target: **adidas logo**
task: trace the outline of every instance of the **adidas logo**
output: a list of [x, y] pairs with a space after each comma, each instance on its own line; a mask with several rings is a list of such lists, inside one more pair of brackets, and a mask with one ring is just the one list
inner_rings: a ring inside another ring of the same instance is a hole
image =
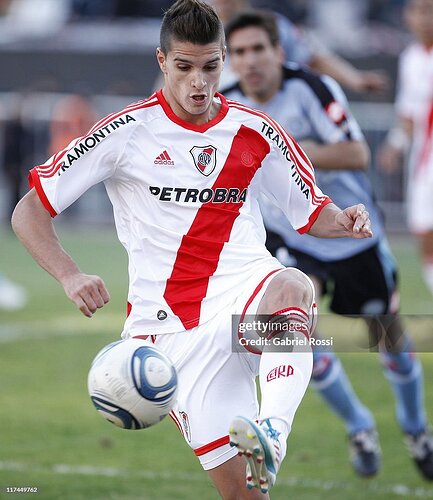
[[174, 165], [174, 161], [172, 161], [166, 149], [160, 155], [155, 158], [154, 163], [154, 164], [161, 165]]

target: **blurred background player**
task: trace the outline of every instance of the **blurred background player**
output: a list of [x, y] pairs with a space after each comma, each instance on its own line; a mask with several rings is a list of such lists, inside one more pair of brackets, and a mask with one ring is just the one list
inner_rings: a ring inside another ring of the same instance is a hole
[[390, 131], [378, 157], [381, 168], [390, 173], [402, 165], [405, 154], [410, 149], [407, 178], [408, 184], [407, 198], [408, 222], [409, 228], [416, 236], [419, 242], [423, 271], [423, 277], [428, 289], [433, 297], [433, 0], [409, 0], [405, 10], [405, 19], [408, 27], [415, 38], [412, 42], [402, 53], [399, 59], [398, 82], [398, 89], [395, 106], [398, 121]]
[[[302, 32], [284, 15], [274, 12], [278, 27], [280, 42], [285, 52], [285, 60], [307, 65], [316, 71], [330, 75], [347, 88], [356, 92], [377, 91], [384, 90], [388, 85], [388, 80], [384, 72], [360, 70], [344, 59], [326, 49], [324, 45], [310, 35], [308, 37]], [[214, 7], [224, 24], [228, 23], [235, 15], [245, 10], [252, 8], [252, 2], [248, 0], [205, 0]], [[228, 85], [236, 80], [236, 75], [230, 72], [230, 68], [227, 60], [221, 83], [222, 88]]]
[[[367, 174], [369, 151], [359, 127], [351, 115], [344, 94], [336, 82], [327, 76], [319, 76], [294, 65], [283, 66], [284, 57], [273, 15], [262, 10], [239, 14], [226, 25], [227, 44], [232, 68], [239, 76], [239, 83], [223, 91], [227, 97], [264, 111], [284, 126], [303, 147], [315, 166], [318, 185], [339, 205], [346, 206], [359, 199], [366, 206], [375, 229], [373, 238], [352, 244], [350, 240], [318, 240], [307, 235], [298, 235], [284, 219], [279, 210], [264, 200], [262, 207], [268, 234], [267, 246], [285, 265], [295, 265], [309, 275], [315, 284], [317, 296], [329, 293], [331, 300], [330, 308], [334, 313], [345, 315], [361, 315], [366, 319], [372, 339], [378, 337], [377, 328], [386, 328], [389, 352], [383, 342], [380, 347], [385, 373], [395, 393], [397, 419], [403, 431], [411, 453], [420, 471], [426, 479], [433, 479], [433, 438], [428, 430], [423, 401], [423, 381], [421, 364], [411, 350], [411, 341], [398, 315], [397, 269], [385, 237], [381, 216], [375, 203]], [[339, 361], [333, 353], [315, 350], [312, 381], [315, 387], [332, 409], [344, 420], [349, 434], [353, 466], [358, 475], [367, 476], [377, 473], [380, 465], [380, 450], [373, 415], [357, 398]], [[281, 139], [276, 129], [267, 131], [278, 146]]]

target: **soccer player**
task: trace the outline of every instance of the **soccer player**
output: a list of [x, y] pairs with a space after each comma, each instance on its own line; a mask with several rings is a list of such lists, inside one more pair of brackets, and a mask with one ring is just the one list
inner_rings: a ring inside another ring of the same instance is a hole
[[[420, 363], [411, 349], [410, 339], [398, 315], [397, 269], [386, 240], [380, 214], [374, 202], [371, 188], [366, 172], [369, 159], [368, 148], [359, 127], [350, 113], [345, 96], [336, 82], [328, 77], [314, 74], [296, 65], [285, 66], [274, 17], [266, 12], [252, 11], [238, 16], [226, 25], [226, 34], [232, 69], [239, 74], [239, 82], [230, 89], [223, 90], [224, 95], [267, 113], [292, 133], [307, 153], [316, 168], [317, 183], [325, 193], [329, 193], [337, 204], [348, 205], [354, 200], [361, 200], [368, 210], [375, 230], [373, 238], [357, 242], [350, 239], [338, 240], [320, 240], [308, 235], [301, 235], [292, 229], [279, 209], [266, 202], [262, 203], [264, 221], [268, 231], [267, 245], [273, 254], [297, 267], [310, 276], [319, 295], [329, 294], [331, 299], [330, 309], [338, 314], [363, 316], [367, 321], [371, 336], [376, 338], [379, 324], [385, 328], [392, 347], [389, 352], [380, 345], [385, 374], [394, 391], [397, 405], [397, 418], [416, 464], [425, 478], [433, 480], [433, 438], [428, 430], [423, 401], [423, 381]], [[349, 434], [353, 468], [361, 476], [371, 476], [377, 472], [380, 464], [380, 450], [373, 416], [355, 395], [339, 361], [333, 353], [314, 350], [313, 383], [326, 402], [345, 422]], [[266, 127], [267, 136], [279, 144], [282, 136], [277, 127]]]
[[[361, 241], [372, 236], [371, 222], [362, 203], [341, 210], [316, 186], [312, 166], [305, 154], [274, 120], [239, 103], [229, 102], [217, 91], [225, 53], [224, 29], [213, 8], [199, 0], [177, 0], [163, 18], [156, 57], [164, 77], [164, 87], [153, 95], [101, 120], [88, 133], [30, 172], [31, 189], [18, 204], [11, 219], [15, 232], [37, 262], [62, 285], [66, 294], [87, 318], [109, 301], [109, 294], [101, 277], [83, 273], [62, 247], [51, 220], [95, 184], [103, 181], [111, 199], [118, 236], [129, 256], [129, 314], [122, 333], [123, 338], [144, 337], [169, 356], [177, 371], [179, 385], [178, 400], [172, 416], [223, 498], [266, 498], [284, 457], [294, 415], [309, 382], [313, 361], [308, 339], [314, 317], [314, 287], [306, 275], [295, 268], [286, 269], [265, 249], [265, 234], [257, 198], [263, 191], [276, 201], [296, 229], [320, 237], [351, 237]], [[256, 314], [271, 315], [271, 321], [287, 327], [280, 330], [295, 347], [274, 352], [264, 348], [262, 356], [246, 350], [242, 353], [232, 347], [238, 336], [231, 333], [232, 315]], [[259, 373], [262, 401], [258, 412], [255, 379]], [[270, 127], [282, 132], [278, 143], [267, 133]], [[248, 467], [238, 454], [245, 456]]]
[[[360, 70], [344, 59], [326, 49], [317, 40], [307, 40], [308, 37], [302, 36], [302, 32], [285, 16], [274, 11], [278, 27], [280, 41], [285, 53], [286, 61], [296, 62], [300, 64], [305, 64], [315, 70], [329, 75], [336, 79], [340, 84], [355, 92], [375, 92], [385, 90], [389, 85], [388, 78], [382, 72], [371, 70]], [[252, 7], [250, 0], [205, 0], [213, 6], [224, 24], [228, 23], [234, 16]], [[226, 65], [220, 85], [225, 86], [235, 82], [236, 76], [229, 71], [231, 67]]]
[[411, 149], [408, 164], [408, 226], [418, 239], [421, 255], [424, 281], [433, 297], [433, 130], [433, 0], [409, 0], [405, 8], [405, 16], [406, 22], [415, 39], [402, 53], [399, 58], [398, 89], [395, 107], [398, 120], [395, 127], [391, 129], [383, 146], [379, 152], [378, 159], [383, 169], [390, 172], [396, 169], [411, 145]]

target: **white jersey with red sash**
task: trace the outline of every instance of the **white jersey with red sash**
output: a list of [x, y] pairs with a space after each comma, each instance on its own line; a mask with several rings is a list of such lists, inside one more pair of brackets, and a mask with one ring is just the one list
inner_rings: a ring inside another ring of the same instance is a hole
[[218, 115], [205, 125], [194, 125], [180, 119], [173, 113], [160, 90], [148, 99], [134, 104], [101, 120], [84, 136], [75, 140], [64, 150], [30, 171], [30, 184], [35, 187], [45, 207], [54, 216], [64, 210], [92, 186], [103, 181], [112, 204], [118, 236], [129, 256], [129, 293], [130, 313], [125, 324], [123, 336], [169, 333], [187, 330], [204, 323], [233, 301], [243, 289], [244, 283], [260, 265], [279, 266], [264, 247], [265, 233], [257, 199], [262, 191], [281, 208], [295, 229], [306, 232], [315, 221], [322, 207], [330, 201], [316, 185], [312, 167], [302, 150], [279, 125], [265, 114], [224, 98], [219, 93], [214, 97], [221, 105]]

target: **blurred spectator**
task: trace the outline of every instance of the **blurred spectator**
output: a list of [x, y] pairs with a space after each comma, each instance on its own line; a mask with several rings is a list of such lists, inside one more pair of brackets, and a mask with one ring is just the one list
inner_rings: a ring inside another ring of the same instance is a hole
[[33, 139], [32, 132], [23, 120], [21, 102], [24, 97], [19, 94], [14, 104], [15, 106], [8, 119], [5, 119], [3, 130], [3, 167], [9, 194], [8, 219], [9, 221], [13, 210], [22, 195], [21, 190], [24, 176], [23, 171], [24, 166], [29, 164], [29, 160], [33, 149]]
[[84, 135], [94, 125], [97, 120], [97, 114], [92, 104], [89, 99], [81, 95], [69, 95], [59, 100], [54, 108], [51, 119], [50, 130], [50, 141], [48, 151], [50, 156], [63, 149], [73, 140]]

